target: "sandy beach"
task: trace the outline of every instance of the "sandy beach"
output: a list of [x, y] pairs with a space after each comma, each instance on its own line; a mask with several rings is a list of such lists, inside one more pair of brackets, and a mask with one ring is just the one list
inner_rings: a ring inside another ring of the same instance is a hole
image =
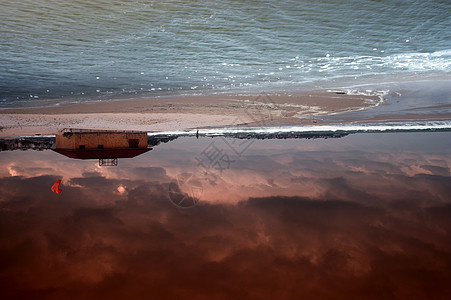
[[321, 124], [325, 122], [334, 122], [329, 117], [347, 113], [349, 121], [366, 121], [404, 119], [450, 119], [450, 114], [390, 116], [385, 117], [381, 116], [373, 117], [362, 120], [352, 119], [352, 113], [372, 109], [380, 105], [385, 105], [383, 98], [376, 96], [349, 95], [339, 91], [326, 90], [306, 92], [277, 94], [233, 95], [224, 95], [154, 98], [127, 100], [115, 100], [78, 104], [56, 105], [44, 108], [24, 108], [4, 109], [0, 110], [0, 137], [41, 134], [54, 134], [65, 128], [116, 130], [163, 131], [216, 127], [239, 126], [265, 126], [309, 124]]
[[0, 111], [1, 136], [11, 136], [35, 134], [53, 134], [64, 128], [78, 128], [122, 130], [162, 131], [212, 127], [237, 126], [263, 126], [291, 124], [321, 123], [325, 117], [331, 114], [367, 109], [380, 104], [381, 100], [377, 97], [343, 95], [333, 91], [310, 92], [283, 94], [265, 94], [244, 96], [222, 95], [191, 97], [173, 97], [152, 99], [122, 100], [98, 102], [38, 108], [4, 109]]

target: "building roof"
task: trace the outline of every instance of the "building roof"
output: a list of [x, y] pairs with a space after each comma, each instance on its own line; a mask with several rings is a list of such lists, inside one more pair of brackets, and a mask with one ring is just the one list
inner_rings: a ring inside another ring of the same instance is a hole
[[91, 129], [87, 129], [69, 128], [65, 128], [59, 132], [63, 133], [67, 132], [78, 133], [95, 133], [93, 134], [100, 133], [115, 133], [119, 134], [126, 133], [134, 133], [143, 134], [147, 135], [147, 131], [143, 131], [123, 130], [109, 130]]
[[78, 159], [101, 159], [124, 158], [132, 158], [142, 154], [151, 150], [153, 148], [137, 149], [126, 148], [124, 149], [104, 149], [82, 150], [60, 149], [52, 149], [53, 151], [71, 158]]

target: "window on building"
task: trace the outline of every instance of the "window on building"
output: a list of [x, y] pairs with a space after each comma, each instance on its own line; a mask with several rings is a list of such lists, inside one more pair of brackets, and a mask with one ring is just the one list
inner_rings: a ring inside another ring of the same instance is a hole
[[129, 139], [129, 148], [138, 148], [139, 144], [139, 139]]

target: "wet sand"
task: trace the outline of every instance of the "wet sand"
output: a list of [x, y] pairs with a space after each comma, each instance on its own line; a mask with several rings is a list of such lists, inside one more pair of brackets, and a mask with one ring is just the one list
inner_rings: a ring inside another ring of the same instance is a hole
[[[0, 137], [41, 134], [54, 134], [65, 128], [116, 130], [166, 131], [202, 128], [236, 126], [271, 126], [332, 123], [344, 122], [335, 118], [345, 113], [346, 117], [345, 122], [363, 121], [367, 120], [376, 121], [384, 120], [384, 116], [368, 116], [361, 119], [352, 117], [358, 112], [367, 111], [384, 104], [384, 98], [377, 96], [349, 95], [341, 91], [324, 90], [305, 92], [276, 94], [234, 95], [215, 95], [209, 96], [153, 98], [129, 100], [119, 100], [55, 106], [44, 108], [26, 108], [4, 109], [0, 110]], [[446, 114], [385, 116], [387, 120], [401, 119], [451, 119], [451, 114]]]

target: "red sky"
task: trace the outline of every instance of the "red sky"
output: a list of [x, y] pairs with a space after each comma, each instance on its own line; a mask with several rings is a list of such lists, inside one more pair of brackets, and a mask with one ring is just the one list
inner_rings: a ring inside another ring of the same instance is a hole
[[[188, 170], [198, 149], [194, 147], [191, 152], [176, 144], [129, 161], [120, 161], [117, 168], [99, 168], [92, 162], [71, 160], [50, 152], [40, 153], [32, 152], [0, 153], [0, 297], [5, 299], [300, 299], [448, 299], [451, 295], [451, 182], [450, 175], [451, 157], [444, 148], [414, 149], [410, 147], [373, 148], [350, 147], [343, 140], [333, 144], [320, 142], [318, 148], [302, 151], [303, 141], [298, 144], [254, 145], [249, 154], [223, 173], [215, 184], [204, 181], [202, 199], [195, 208], [180, 209], [171, 204], [168, 198], [168, 183], [179, 170]], [[50, 186], [61, 177], [62, 194], [51, 193]]]

